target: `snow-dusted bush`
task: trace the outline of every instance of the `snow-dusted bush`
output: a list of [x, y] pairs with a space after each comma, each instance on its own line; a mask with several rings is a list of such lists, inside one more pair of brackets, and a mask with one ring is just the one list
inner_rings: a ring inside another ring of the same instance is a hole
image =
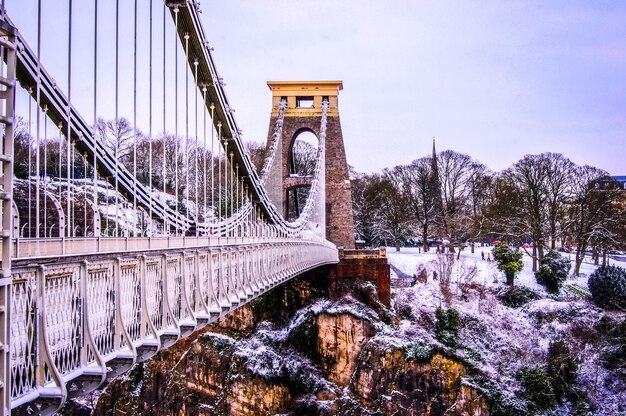
[[610, 265], [599, 268], [590, 275], [588, 282], [588, 286], [594, 302], [600, 307], [610, 309], [626, 309], [626, 269]]
[[524, 389], [524, 395], [532, 404], [535, 409], [539, 411], [543, 411], [553, 408], [555, 405], [555, 396], [551, 381], [546, 371], [541, 368], [522, 368], [519, 373], [520, 382]]
[[552, 386], [557, 400], [561, 403], [564, 398], [568, 397], [577, 398], [574, 394], [574, 388], [576, 381], [578, 370], [578, 364], [576, 359], [570, 348], [564, 340], [559, 340], [554, 342], [550, 343], [548, 350], [548, 374], [551, 380]]
[[516, 287], [509, 287], [500, 291], [497, 296], [500, 301], [506, 306], [513, 308], [519, 308], [531, 301], [539, 299], [539, 295], [531, 289], [524, 286], [518, 286]]
[[513, 287], [515, 275], [521, 271], [523, 267], [523, 263], [522, 261], [523, 253], [518, 249], [514, 250], [504, 242], [496, 245], [492, 251], [495, 260], [498, 264], [498, 269], [505, 273], [507, 280], [507, 284]]
[[405, 354], [406, 358], [415, 360], [419, 362], [426, 362], [430, 361], [434, 353], [433, 347], [427, 343], [423, 341], [419, 341], [414, 343], [410, 344], [405, 347]]
[[472, 384], [488, 402], [491, 416], [528, 416], [529, 412], [525, 401], [517, 397], [513, 392], [508, 389], [504, 389], [499, 385], [492, 381], [484, 378], [479, 377], [476, 380], [472, 380]]
[[558, 294], [560, 288], [567, 277], [571, 268], [571, 261], [554, 250], [551, 250], [543, 256], [539, 270], [535, 274], [537, 282], [545, 286], [548, 292]]
[[456, 309], [452, 308], [445, 310], [441, 308], [437, 308], [435, 316], [436, 316], [435, 334], [437, 339], [442, 343], [454, 349], [459, 346], [459, 341], [458, 341], [461, 323], [459, 312]]

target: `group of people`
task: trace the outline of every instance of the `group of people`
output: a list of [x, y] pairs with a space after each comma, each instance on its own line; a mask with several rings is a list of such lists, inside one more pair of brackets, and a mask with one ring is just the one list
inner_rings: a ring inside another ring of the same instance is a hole
[[[491, 262], [492, 261], [491, 257], [491, 253], [487, 253], [487, 262]], [[481, 251], [481, 256], [482, 260], [485, 260], [485, 255], [484, 251]]]

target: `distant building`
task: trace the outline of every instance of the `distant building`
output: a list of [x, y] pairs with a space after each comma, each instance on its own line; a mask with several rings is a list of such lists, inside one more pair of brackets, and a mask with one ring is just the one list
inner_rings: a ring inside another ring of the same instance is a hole
[[626, 175], [622, 175], [620, 176], [605, 176], [600, 178], [595, 181], [597, 189], [608, 190], [615, 190], [617, 189], [622, 190], [626, 190]]

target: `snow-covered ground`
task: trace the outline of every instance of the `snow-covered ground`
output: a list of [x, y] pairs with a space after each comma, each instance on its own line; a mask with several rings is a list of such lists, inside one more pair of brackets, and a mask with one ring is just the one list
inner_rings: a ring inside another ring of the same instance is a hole
[[[419, 265], [434, 267], [437, 257], [436, 251], [432, 249], [428, 252], [423, 252], [417, 248], [412, 247], [408, 248], [404, 247], [398, 253], [394, 247], [387, 247], [389, 262], [403, 273], [409, 276], [414, 276]], [[478, 270], [477, 281], [489, 286], [501, 286], [505, 281], [504, 274], [497, 269], [497, 264], [493, 261], [482, 260], [481, 252], [487, 258], [493, 247], [483, 247], [477, 246], [473, 255], [468, 248], [461, 252], [460, 260], [466, 265], [476, 266]], [[574, 255], [565, 253], [560, 253], [570, 258], [572, 266], [569, 277], [564, 285], [575, 285], [586, 289], [588, 277], [597, 267], [589, 256], [585, 257], [578, 277], [573, 275], [574, 263]], [[532, 259], [526, 253], [523, 258], [524, 265], [522, 271], [516, 275], [515, 284], [519, 286], [525, 286], [534, 290], [545, 292], [545, 288], [536, 281], [532, 268]], [[609, 264], [626, 268], [626, 258], [622, 257], [609, 257]], [[397, 277], [392, 267], [392, 278]]]
[[[536, 298], [519, 308], [506, 307], [498, 297], [506, 288], [504, 275], [497, 269], [496, 263], [482, 260], [481, 251], [487, 256], [492, 247], [476, 247], [475, 254], [466, 249], [452, 266], [449, 290], [445, 294], [440, 279], [434, 280], [434, 271], [441, 275], [440, 260], [434, 250], [424, 253], [415, 248], [402, 248], [400, 252], [389, 246], [387, 253], [392, 269], [392, 277], [412, 277], [426, 271], [427, 280], [412, 282], [413, 286], [393, 288], [393, 305], [402, 318], [399, 329], [393, 331], [393, 337], [407, 342], [419, 340], [443, 349], [447, 349], [434, 335], [435, 312], [437, 308], [453, 308], [458, 311], [462, 322], [460, 341], [463, 347], [451, 352], [471, 363], [491, 380], [496, 382], [508, 400], [523, 410], [525, 403], [518, 400], [521, 389], [518, 374], [522, 368], [547, 368], [549, 344], [559, 341], [565, 341], [577, 357], [578, 367], [577, 383], [586, 393], [594, 415], [624, 415], [626, 399], [626, 385], [615, 370], [604, 368], [602, 364], [602, 351], [610, 346], [599, 328], [599, 322], [608, 319], [624, 319], [624, 313], [599, 309], [587, 297], [587, 278], [597, 268], [588, 257], [582, 264], [580, 277], [570, 276], [559, 296], [550, 295], [535, 280], [530, 256], [524, 255], [524, 267], [515, 280], [516, 286], [525, 286], [536, 292]], [[571, 406], [563, 403], [553, 414], [570, 414]], [[624, 260], [613, 258], [609, 263], [626, 268]], [[583, 290], [567, 290], [573, 286]]]

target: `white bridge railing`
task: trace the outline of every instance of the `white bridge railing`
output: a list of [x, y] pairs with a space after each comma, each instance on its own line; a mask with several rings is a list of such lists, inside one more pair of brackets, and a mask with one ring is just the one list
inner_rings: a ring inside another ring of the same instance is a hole
[[276, 238], [256, 239], [220, 246], [191, 249], [154, 250], [134, 255], [101, 255], [81, 261], [74, 260], [41, 262], [37, 265], [23, 264], [13, 269], [11, 317], [11, 406], [16, 414], [51, 414], [63, 405], [66, 399], [86, 394], [101, 385], [107, 377], [115, 376], [129, 369], [134, 363], [148, 359], [157, 352], [296, 275], [319, 266], [338, 262], [337, 251], [333, 245], [326, 242], [310, 242]]
[[[283, 218], [284, 207], [270, 198], [267, 187], [282, 193], [282, 122], [287, 103], [283, 102], [261, 174], [257, 173], [244, 144], [200, 21], [198, 1], [158, 2], [146, 2], [143, 16], [135, 1], [133, 25], [134, 42], [118, 42], [130, 28], [122, 26], [118, 17], [129, 11], [129, 2], [115, 2], [115, 20], [108, 13], [98, 15], [98, 1], [90, 12], [75, 15], [88, 24], [72, 24], [74, 13], [80, 2], [67, 3], [67, 27], [56, 15], [49, 16], [39, 2], [35, 19], [25, 12], [24, 0], [9, 0], [22, 28], [37, 27], [30, 47], [26, 34], [15, 28], [4, 1], [0, 1], [0, 132], [4, 133], [0, 148], [1, 252], [0, 295], [0, 414], [53, 414], [70, 398], [86, 394], [117, 375], [281, 283], [310, 269], [339, 262], [337, 248], [326, 240], [325, 138], [328, 101], [323, 100], [319, 142], [309, 196], [299, 217], [291, 222]], [[115, 125], [118, 131], [126, 118], [134, 144], [123, 159], [118, 144], [103, 146], [113, 133], [98, 129], [105, 108], [113, 105], [102, 97], [104, 88], [114, 90]], [[54, 55], [67, 54], [67, 86], [57, 82], [41, 61], [41, 39], [55, 46]], [[133, 47], [133, 89], [118, 81], [118, 70], [129, 68], [130, 62], [120, 59], [119, 47]], [[84, 91], [93, 88], [93, 123], [84, 118], [92, 109], [70, 95], [86, 80], [92, 83]], [[21, 141], [14, 138], [16, 93], [23, 98]], [[93, 71], [72, 72], [72, 56], [93, 61]], [[162, 116], [156, 117], [156, 79], [162, 80]], [[116, 73], [114, 85], [100, 85], [98, 72]], [[93, 42], [78, 49], [87, 29], [93, 29]], [[137, 143], [141, 118], [145, 118], [143, 151]], [[160, 33], [153, 32], [153, 20], [164, 21]], [[23, 156], [17, 164], [14, 149], [19, 143]], [[144, 49], [149, 55], [137, 63], [137, 51]], [[162, 65], [153, 64], [153, 51], [163, 58]], [[115, 43], [115, 53], [96, 47]], [[149, 86], [140, 86], [149, 72]], [[174, 28], [165, 27], [170, 15]], [[185, 58], [186, 66], [179, 63], [178, 54]], [[52, 39], [64, 31], [62, 41]], [[57, 130], [48, 134], [48, 124]], [[144, 175], [137, 174], [143, 162]]]

